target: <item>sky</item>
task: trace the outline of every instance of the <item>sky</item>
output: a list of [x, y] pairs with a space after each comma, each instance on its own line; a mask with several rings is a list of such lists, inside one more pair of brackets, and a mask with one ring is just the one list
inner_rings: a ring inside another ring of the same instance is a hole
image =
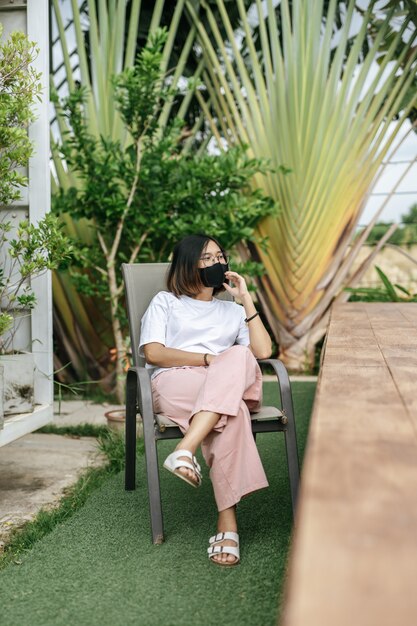
[[405, 140], [384, 168], [382, 174], [375, 186], [362, 214], [360, 224], [367, 224], [375, 213], [387, 199], [387, 195], [390, 193], [412, 162], [411, 168], [399, 185], [396, 192], [386, 205], [377, 221], [383, 221], [401, 223], [401, 217], [413, 204], [417, 203], [417, 135], [415, 131], [410, 131], [411, 124], [407, 122], [404, 126], [402, 136], [409, 133]]
[[[360, 220], [360, 224], [367, 225], [376, 212], [384, 206], [383, 210], [379, 216], [378, 221], [401, 223], [402, 215], [408, 212], [411, 206], [417, 202], [417, 133], [411, 129], [411, 124], [407, 119], [393, 147], [400, 144], [395, 153], [388, 156], [388, 162], [386, 162], [366, 204]], [[351, 33], [359, 30], [361, 19], [357, 15], [352, 22]], [[368, 0], [357, 0], [364, 10], [368, 4]], [[405, 39], [415, 32], [409, 27], [404, 34]], [[381, 0], [376, 4], [376, 8], [386, 6], [385, 0]], [[396, 191], [388, 201], [389, 195], [399, 182]], [[370, 80], [374, 75], [376, 68], [370, 71]], [[406, 175], [399, 183], [401, 176]], [[386, 69], [389, 70], [391, 63]], [[365, 89], [369, 83], [368, 80]]]
[[[417, 203], [417, 134], [413, 131], [409, 132], [411, 124], [407, 121], [404, 125], [401, 137], [408, 133], [406, 138], [395, 153], [385, 165], [377, 183], [372, 190], [361, 216], [359, 224], [364, 225], [368, 224], [374, 215], [386, 201], [389, 194], [409, 166], [412, 161], [416, 161], [401, 182], [393, 196], [389, 200], [376, 221], [383, 221], [401, 223], [402, 215], [406, 213], [413, 204]], [[64, 25], [72, 14], [69, 0], [60, 1], [60, 5], [64, 18]], [[359, 22], [353, 23], [352, 32], [358, 27]], [[73, 44], [70, 49], [76, 45], [73, 37]], [[364, 0], [360, 0], [362, 4], [367, 5]], [[69, 30], [67, 35], [71, 36]], [[396, 140], [395, 145], [400, 142]]]

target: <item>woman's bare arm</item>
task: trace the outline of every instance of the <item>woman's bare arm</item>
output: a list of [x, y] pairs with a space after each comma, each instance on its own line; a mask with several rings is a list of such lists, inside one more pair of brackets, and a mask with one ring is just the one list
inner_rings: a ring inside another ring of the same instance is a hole
[[[165, 367], [198, 366], [205, 366], [204, 355], [203, 353], [197, 353], [171, 348], [167, 348], [162, 344], [153, 342], [144, 345], [143, 349], [147, 363], [160, 367]], [[207, 361], [209, 364], [214, 357], [208, 353], [207, 357]]]
[[[254, 355], [258, 359], [266, 359], [270, 357], [272, 352], [272, 343], [269, 335], [259, 315], [248, 322], [250, 345], [250, 347]], [[250, 293], [246, 296], [241, 297], [241, 301], [244, 307], [247, 318], [249, 318], [256, 313], [256, 309], [251, 298]]]

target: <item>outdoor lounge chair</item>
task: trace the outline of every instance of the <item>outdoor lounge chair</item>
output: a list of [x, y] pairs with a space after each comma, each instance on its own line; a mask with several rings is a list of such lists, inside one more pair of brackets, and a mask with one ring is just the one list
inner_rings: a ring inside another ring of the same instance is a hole
[[[145, 264], [122, 264], [122, 269], [126, 293], [126, 301], [134, 366], [128, 370], [126, 384], [126, 451], [125, 490], [135, 490], [136, 430], [136, 416], [138, 412], [142, 417], [150, 511], [153, 544], [163, 543], [164, 537], [156, 441], [162, 439], [182, 438], [182, 434], [178, 426], [165, 416], [154, 413], [149, 371], [145, 368], [145, 362], [138, 352], [141, 319], [154, 295], [160, 291], [166, 289], [165, 281], [168, 264], [156, 263]], [[291, 390], [287, 371], [282, 363], [274, 358], [258, 361], [261, 366], [267, 364], [272, 367], [277, 377], [277, 396], [280, 401], [281, 409], [263, 406], [260, 412], [252, 414], [252, 429], [255, 438], [257, 432], [271, 432], [282, 431], [285, 436], [286, 449], [293, 513], [295, 509], [299, 483], [299, 466]], [[227, 293], [220, 296], [229, 299], [231, 295]]]

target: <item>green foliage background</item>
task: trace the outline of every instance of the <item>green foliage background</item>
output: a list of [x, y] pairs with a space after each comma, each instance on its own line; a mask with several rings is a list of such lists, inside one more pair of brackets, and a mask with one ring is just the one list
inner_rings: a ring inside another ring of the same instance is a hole
[[[167, 100], [178, 96], [178, 90], [172, 87], [162, 69], [163, 49], [168, 35], [165, 29], [156, 29], [137, 57], [135, 65], [112, 77], [115, 105], [123, 124], [122, 139], [101, 133], [98, 137], [88, 129], [88, 89], [78, 87], [62, 102], [56, 102], [61, 115], [65, 116], [67, 127], [61, 141], [54, 144], [53, 153], [61, 156], [76, 183], [58, 188], [53, 197], [53, 211], [62, 216], [70, 216], [73, 223], [87, 222], [91, 235], [87, 244], [78, 245], [77, 257], [78, 263], [71, 268], [71, 277], [79, 293], [108, 304], [113, 346], [116, 352], [116, 390], [121, 402], [123, 397], [123, 369], [126, 359], [126, 341], [127, 330], [123, 302], [123, 287], [120, 267], [122, 262], [167, 261], [176, 242], [187, 234], [201, 232], [216, 236], [230, 252], [238, 242], [255, 238], [254, 231], [258, 222], [267, 215], [277, 214], [277, 203], [262, 191], [251, 186], [252, 178], [272, 171], [265, 159], [248, 158], [244, 145], [213, 155], [184, 149], [184, 138], [187, 134], [184, 120], [174, 116], [166, 125], [159, 124], [159, 116]], [[262, 271], [260, 264], [251, 262], [243, 269], [247, 273], [258, 273]]]
[[[392, 235], [389, 240], [389, 243], [396, 245], [402, 245], [406, 246], [417, 245], [417, 204], [413, 204], [407, 213], [401, 217], [402, 223]], [[384, 235], [388, 230], [392, 223], [378, 222], [372, 229], [366, 242], [371, 245], [377, 243]]]

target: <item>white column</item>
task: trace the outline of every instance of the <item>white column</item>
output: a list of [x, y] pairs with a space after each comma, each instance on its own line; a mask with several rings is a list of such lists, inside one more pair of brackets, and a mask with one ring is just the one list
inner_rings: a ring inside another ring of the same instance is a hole
[[[42, 96], [42, 102], [37, 104], [35, 109], [36, 121], [30, 126], [29, 136], [35, 147], [34, 153], [29, 163], [29, 215], [31, 223], [37, 223], [50, 209], [49, 123], [49, 31], [48, 0], [27, 0], [27, 32], [29, 39], [35, 41], [39, 47], [40, 51], [34, 63], [34, 67], [42, 74], [41, 79], [43, 91]], [[52, 331], [52, 293], [50, 272], [32, 281], [38, 304], [32, 312], [31, 326], [32, 342], [32, 349], [37, 367], [35, 385], [35, 403], [40, 404], [53, 404], [53, 354]]]

